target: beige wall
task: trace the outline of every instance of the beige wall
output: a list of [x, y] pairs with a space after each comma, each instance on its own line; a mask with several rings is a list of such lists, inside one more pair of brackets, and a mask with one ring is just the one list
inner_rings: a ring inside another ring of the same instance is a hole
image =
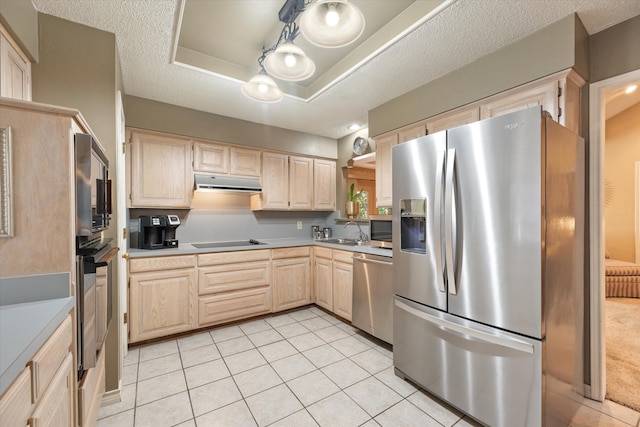
[[335, 159], [337, 157], [336, 140], [324, 137], [251, 122], [204, 112], [133, 96], [127, 96], [125, 102], [126, 126], [158, 131], [204, 139], [268, 149]]
[[37, 12], [34, 6], [30, 0], [5, 0], [0, 2], [0, 20], [31, 61], [38, 61], [38, 23]]
[[589, 39], [591, 60], [590, 65], [591, 74], [590, 83], [593, 83], [631, 71], [640, 69], [640, 14], [628, 20], [595, 34], [591, 35]]
[[636, 203], [635, 196], [636, 186], [640, 186], [640, 182], [636, 182], [635, 171], [636, 163], [640, 161], [640, 103], [637, 104], [606, 121], [605, 148], [605, 178], [611, 191], [606, 198], [609, 202], [605, 204], [605, 244], [611, 258], [632, 262], [635, 262], [635, 219]]
[[379, 106], [368, 112], [369, 135], [375, 136], [427, 118], [543, 77], [572, 67], [585, 79], [589, 78], [587, 33], [577, 16], [571, 15], [527, 37], [429, 83]]

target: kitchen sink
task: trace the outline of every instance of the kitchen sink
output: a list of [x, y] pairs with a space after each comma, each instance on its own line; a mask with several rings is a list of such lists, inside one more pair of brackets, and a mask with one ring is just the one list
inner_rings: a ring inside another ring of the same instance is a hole
[[349, 246], [359, 246], [365, 244], [366, 242], [353, 239], [338, 238], [335, 238], [331, 239], [327, 239], [319, 240], [319, 242], [327, 243], [338, 244]]

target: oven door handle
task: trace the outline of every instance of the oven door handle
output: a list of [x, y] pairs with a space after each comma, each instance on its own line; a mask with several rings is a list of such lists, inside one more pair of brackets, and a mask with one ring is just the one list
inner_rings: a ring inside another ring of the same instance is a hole
[[95, 262], [95, 266], [98, 267], [104, 267], [108, 266], [108, 265], [116, 255], [119, 250], [119, 248], [117, 247], [113, 247], [105, 254], [106, 255], [99, 260], [101, 261]]

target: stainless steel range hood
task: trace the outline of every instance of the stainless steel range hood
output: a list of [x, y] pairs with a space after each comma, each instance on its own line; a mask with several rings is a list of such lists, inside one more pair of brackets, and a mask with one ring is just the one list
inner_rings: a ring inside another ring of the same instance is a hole
[[194, 174], [195, 188], [197, 190], [210, 190], [234, 192], [241, 193], [252, 194], [261, 193], [262, 189], [258, 179], [223, 176], [218, 176], [202, 174]]

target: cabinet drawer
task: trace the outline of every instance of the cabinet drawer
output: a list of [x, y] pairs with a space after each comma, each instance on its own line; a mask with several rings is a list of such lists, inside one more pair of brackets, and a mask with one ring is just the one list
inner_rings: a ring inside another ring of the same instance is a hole
[[221, 294], [199, 298], [199, 326], [211, 325], [245, 318], [250, 316], [268, 313], [271, 311], [271, 291], [269, 287], [260, 288], [228, 292]]
[[69, 353], [72, 342], [72, 324], [70, 315], [68, 315], [61, 324], [43, 346], [36, 354], [31, 361], [33, 400], [36, 401], [41, 397], [56, 373], [65, 356]]
[[130, 259], [129, 266], [130, 273], [149, 271], [168, 270], [172, 269], [191, 268], [196, 266], [196, 259], [194, 255], [187, 256], [157, 257]]
[[321, 258], [332, 259], [332, 250], [327, 248], [321, 247], [315, 247], [314, 249], [316, 257]]
[[200, 295], [217, 293], [263, 286], [268, 286], [270, 282], [270, 262], [254, 262], [252, 263], [243, 263], [214, 266], [199, 267], [198, 272], [198, 286]]
[[310, 256], [310, 247], [295, 247], [272, 249], [272, 259], [292, 258], [297, 257], [306, 257]]
[[346, 263], [351, 264], [353, 263], [353, 253], [351, 252], [337, 250], [333, 250], [333, 259], [334, 261]]
[[74, 389], [74, 385], [72, 365], [72, 356], [69, 352], [55, 374], [50, 386], [43, 395], [42, 399], [33, 413], [29, 423], [31, 427], [45, 427], [52, 426], [69, 427], [74, 424], [74, 401], [73, 397]]
[[79, 410], [78, 412], [81, 417], [79, 424], [83, 426], [90, 426], [95, 425], [102, 397], [105, 391], [105, 351], [101, 351], [96, 364], [95, 368], [89, 370], [83, 380], [79, 385], [78, 390], [78, 404]]
[[202, 254], [198, 255], [198, 265], [201, 266], [215, 265], [235, 263], [268, 260], [270, 259], [270, 250], [266, 249], [267, 250], [251, 250]]
[[4, 425], [11, 426], [26, 426], [33, 407], [31, 391], [31, 371], [30, 367], [26, 367], [19, 375], [9, 388], [5, 392], [0, 399], [0, 419]]

